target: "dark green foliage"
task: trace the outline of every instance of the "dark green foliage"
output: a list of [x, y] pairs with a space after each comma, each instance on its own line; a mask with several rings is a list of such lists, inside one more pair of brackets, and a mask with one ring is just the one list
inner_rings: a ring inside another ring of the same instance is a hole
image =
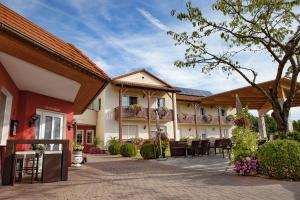
[[117, 142], [112, 142], [109, 146], [108, 150], [111, 155], [116, 155], [120, 154], [120, 150], [121, 144]]
[[260, 168], [262, 173], [271, 177], [278, 179], [287, 179], [300, 180], [300, 143], [292, 140], [273, 140], [275, 141], [270, 141], [261, 146], [261, 147], [258, 151], [258, 159]]
[[300, 132], [295, 131], [293, 132], [292, 132], [287, 135], [287, 139], [294, 140], [298, 142], [300, 142]]
[[120, 154], [125, 157], [132, 157], [137, 155], [137, 150], [136, 145], [129, 143], [124, 143], [126, 144], [122, 144], [120, 148]]
[[156, 146], [154, 144], [148, 143], [147, 144], [143, 144], [140, 151], [141, 156], [145, 159], [154, 159], [155, 157], [155, 150]]
[[294, 120], [293, 123], [293, 127], [294, 131], [300, 132], [300, 120]]
[[267, 114], [265, 114], [264, 117], [265, 119], [266, 129], [268, 137], [271, 135], [269, 134], [273, 134], [277, 132], [278, 132], [276, 122], [273, 117]]

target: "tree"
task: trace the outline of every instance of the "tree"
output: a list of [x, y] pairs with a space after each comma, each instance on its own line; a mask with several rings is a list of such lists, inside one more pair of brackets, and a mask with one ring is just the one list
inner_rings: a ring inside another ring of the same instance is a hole
[[[288, 118], [291, 107], [298, 89], [297, 82], [298, 75], [300, 71], [300, 17], [299, 10], [300, 0], [219, 0], [212, 5], [212, 9], [217, 11], [224, 15], [224, 21], [220, 22], [211, 21], [202, 15], [202, 11], [197, 7], [193, 7], [191, 3], [186, 4], [187, 11], [178, 13], [174, 10], [170, 13], [181, 21], [186, 21], [192, 24], [193, 32], [187, 32], [177, 33], [173, 31], [168, 32], [176, 42], [175, 45], [186, 45], [185, 58], [183, 61], [175, 61], [176, 67], [192, 67], [199, 66], [204, 73], [209, 73], [213, 70], [220, 69], [229, 75], [234, 72], [238, 74], [263, 95], [272, 106], [273, 112], [273, 116], [277, 124], [278, 130], [280, 134], [284, 134], [288, 132]], [[256, 82], [258, 73], [252, 66], [244, 66], [238, 62], [238, 57], [243, 51], [254, 55], [258, 52], [268, 54], [273, 61], [277, 70], [273, 85], [270, 89], [265, 89], [259, 86]], [[289, 91], [284, 101], [279, 100], [280, 95], [278, 94], [280, 81], [283, 77], [288, 77], [291, 81], [289, 87]], [[224, 51], [215, 53], [207, 42], [209, 37], [218, 37], [224, 42]]]
[[293, 127], [294, 131], [299, 132], [300, 132], [300, 120], [294, 120], [293, 123]]

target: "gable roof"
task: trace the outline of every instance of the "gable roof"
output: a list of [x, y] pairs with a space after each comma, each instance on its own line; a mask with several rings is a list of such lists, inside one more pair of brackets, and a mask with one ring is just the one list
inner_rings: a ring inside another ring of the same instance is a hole
[[83, 70], [104, 79], [109, 79], [108, 75], [104, 71], [99, 68], [87, 57], [78, 49], [74, 45], [67, 43], [33, 23], [15, 12], [6, 7], [0, 3], [0, 29], [7, 31], [12, 34], [28, 41], [35, 45], [37, 45], [41, 47], [48, 52], [54, 54], [75, 65], [79, 67]]
[[[140, 69], [142, 70], [139, 70], [118, 76], [114, 78], [112, 78], [112, 83], [119, 85], [124, 85], [138, 88], [138, 87], [154, 89], [160, 89], [168, 91], [176, 91], [176, 88], [175, 88], [161, 79], [156, 76], [145, 69]], [[137, 83], [125, 81], [119, 80], [125, 77], [131, 76], [132, 75], [137, 74], [139, 73], [145, 73], [155, 79], [164, 84], [166, 86], [159, 86], [151, 84], [143, 83], [145, 84], [139, 83]]]

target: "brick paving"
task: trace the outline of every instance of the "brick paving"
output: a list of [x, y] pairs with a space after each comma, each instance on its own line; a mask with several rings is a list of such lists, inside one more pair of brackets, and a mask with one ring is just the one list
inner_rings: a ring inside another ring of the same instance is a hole
[[[9, 186], [5, 186], [0, 187], [0, 199], [68, 199], [72, 200], [105, 199], [187, 199], [219, 200], [228, 199], [255, 199], [259, 200], [266, 199], [279, 199], [281, 200], [300, 199], [300, 182], [280, 181], [273, 180], [256, 177], [242, 177], [226, 173], [217, 167], [216, 170], [210, 170], [206, 171], [206, 166], [218, 165], [213, 160], [212, 165], [206, 160], [207, 164], [201, 164], [201, 158], [189, 159], [191, 158], [177, 158], [166, 161], [153, 161], [135, 160], [127, 158], [118, 158], [111, 156], [88, 156], [88, 164], [80, 168], [75, 169], [71, 168], [69, 172], [69, 181], [63, 182], [43, 184], [39, 183], [32, 184], [17, 184], [13, 187]], [[184, 159], [188, 163], [185, 164]]]

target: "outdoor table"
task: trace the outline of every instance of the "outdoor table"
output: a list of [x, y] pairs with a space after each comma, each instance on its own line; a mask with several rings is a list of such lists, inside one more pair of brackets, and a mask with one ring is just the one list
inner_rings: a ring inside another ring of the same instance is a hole
[[[68, 167], [69, 145], [69, 141], [67, 140], [8, 140], [7, 142], [5, 159], [3, 171], [2, 181], [2, 185], [11, 185], [13, 184], [12, 175], [12, 169], [14, 169], [15, 168], [13, 160], [13, 155], [15, 154], [16, 150], [16, 145], [19, 144], [61, 144], [62, 148], [61, 155], [60, 164], [58, 169], [60, 170], [60, 181], [64, 181], [68, 180]], [[51, 167], [51, 165], [47, 166], [43, 166], [46, 167]]]

